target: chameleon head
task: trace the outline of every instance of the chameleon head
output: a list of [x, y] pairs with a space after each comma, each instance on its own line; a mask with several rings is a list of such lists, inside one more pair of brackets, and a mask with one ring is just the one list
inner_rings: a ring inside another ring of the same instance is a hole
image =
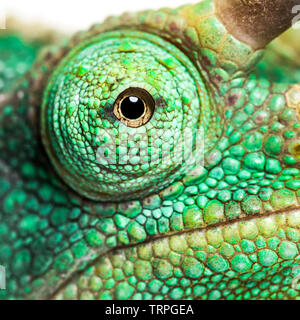
[[[300, 171], [300, 84], [276, 83], [269, 82], [266, 72], [263, 77], [248, 73], [262, 56], [262, 48], [270, 38], [264, 31], [277, 29], [267, 27], [270, 17], [267, 8], [283, 17], [285, 11], [277, 8], [293, 1], [278, 0], [275, 7], [272, 0], [205, 0], [194, 5], [126, 15], [108, 20], [41, 54], [30, 71], [30, 79], [25, 79], [12, 97], [12, 105], [0, 104], [0, 218], [0, 257], [9, 271], [6, 292], [0, 290], [0, 297], [17, 298], [114, 299], [188, 299], [274, 299], [299, 298], [299, 291], [290, 287], [292, 268], [299, 263]], [[59, 175], [79, 196], [62, 187], [52, 173], [54, 167]], [[34, 136], [32, 128], [40, 127], [44, 148], [40, 148], [39, 137]], [[43, 153], [45, 148], [53, 166], [48, 166]], [[205, 156], [204, 168], [200, 168], [203, 152]], [[237, 19], [248, 8], [250, 14]], [[272, 69], [277, 67], [271, 61], [266, 64]], [[257, 16], [265, 25], [254, 23]], [[113, 202], [85, 201], [88, 199]], [[138, 200], [115, 203], [134, 198]], [[34, 121], [40, 112], [40, 121]]]
[[59, 63], [49, 80], [44, 96], [42, 110], [42, 139], [48, 154], [56, 170], [66, 183], [80, 194], [94, 200], [127, 200], [158, 191], [180, 177], [202, 159], [202, 135], [205, 129], [205, 121], [201, 120], [203, 111], [209, 108], [208, 96], [199, 72], [184, 54], [174, 46], [158, 37], [144, 32], [128, 31], [115, 31], [100, 34], [79, 44]]

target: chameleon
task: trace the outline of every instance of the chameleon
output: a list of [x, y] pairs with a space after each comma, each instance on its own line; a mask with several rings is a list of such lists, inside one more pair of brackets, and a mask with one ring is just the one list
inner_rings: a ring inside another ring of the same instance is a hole
[[193, 4], [187, 4], [175, 9], [148, 10], [111, 17], [71, 37], [42, 36], [34, 39], [31, 33], [14, 32], [10, 29], [0, 31], [0, 264], [5, 268], [6, 288], [0, 291], [0, 299], [112, 300], [172, 300], [181, 299], [218, 300], [299, 299], [300, 229], [300, 63], [299, 33], [294, 30], [281, 34], [290, 27], [293, 18], [292, 7], [300, 1], [236, 0], [206, 0]]

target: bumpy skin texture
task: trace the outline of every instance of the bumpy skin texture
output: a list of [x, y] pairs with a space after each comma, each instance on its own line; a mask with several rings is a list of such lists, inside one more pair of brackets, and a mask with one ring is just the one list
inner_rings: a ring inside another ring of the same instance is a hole
[[[259, 64], [258, 73], [251, 72], [262, 56], [263, 50], [255, 51], [232, 37], [214, 14], [214, 4], [209, 0], [195, 5], [188, 5], [175, 10], [148, 11], [111, 18], [85, 32], [78, 33], [69, 42], [52, 46], [37, 57], [34, 66], [27, 64], [28, 73], [22, 78], [16, 73], [13, 87], [9, 83], [1, 93], [0, 110], [0, 264], [6, 267], [7, 289], [0, 291], [0, 297], [4, 299], [244, 299], [300, 299], [299, 291], [292, 283], [299, 265], [300, 217], [300, 176], [299, 172], [300, 150], [300, 88], [296, 74], [289, 76], [289, 72], [278, 67], [276, 75], [284, 74], [283, 83], [271, 83], [267, 73], [271, 68], [272, 56]], [[209, 95], [208, 110], [201, 121], [212, 124], [205, 137], [206, 144], [204, 168], [197, 166], [192, 172], [186, 171], [177, 181], [146, 197], [137, 196], [135, 200], [108, 202], [94, 201], [73, 191], [61, 179], [62, 172], [53, 168], [41, 142], [40, 127], [40, 114], [44, 91], [49, 79], [59, 63], [73, 48], [87, 39], [112, 30], [122, 36], [122, 30], [136, 30], [157, 36], [174, 45], [187, 57], [199, 73]], [[23, 43], [25, 56], [31, 56], [32, 45]], [[25, 57], [15, 55], [16, 64]], [[6, 42], [7, 38], [1, 38], [0, 43]], [[5, 66], [6, 59], [0, 56]]]

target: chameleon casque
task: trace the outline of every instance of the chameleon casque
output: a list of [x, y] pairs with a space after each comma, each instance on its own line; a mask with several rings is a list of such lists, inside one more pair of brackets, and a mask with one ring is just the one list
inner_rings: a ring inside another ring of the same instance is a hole
[[150, 10], [113, 17], [67, 39], [43, 37], [37, 40], [8, 30], [0, 30], [0, 263], [6, 270], [6, 290], [0, 290], [0, 299], [300, 299], [300, 291], [296, 281], [299, 277], [300, 203], [300, 37], [283, 36], [267, 45], [292, 25], [292, 7], [300, 1], [236, 0], [207, 0], [175, 9]]

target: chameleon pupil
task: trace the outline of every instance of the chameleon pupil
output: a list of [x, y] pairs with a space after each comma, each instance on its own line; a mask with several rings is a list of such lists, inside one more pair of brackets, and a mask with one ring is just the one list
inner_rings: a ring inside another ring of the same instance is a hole
[[125, 98], [121, 103], [121, 104], [120, 108], [122, 113], [124, 116], [125, 117], [131, 120], [135, 120], [141, 117], [145, 111], [145, 107], [144, 103], [139, 97], [132, 96]]
[[155, 102], [151, 94], [144, 89], [131, 87], [122, 92], [118, 97], [115, 102], [113, 111], [116, 118], [127, 126], [136, 128], [144, 125], [150, 121], [154, 112], [155, 106]]

